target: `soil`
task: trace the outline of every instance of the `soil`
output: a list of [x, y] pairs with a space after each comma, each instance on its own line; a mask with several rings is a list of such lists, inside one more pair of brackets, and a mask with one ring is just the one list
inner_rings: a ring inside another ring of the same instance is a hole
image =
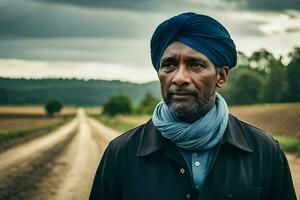
[[[119, 135], [119, 132], [105, 126], [94, 119], [88, 118], [83, 110], [79, 109], [77, 117], [53, 132], [18, 145], [0, 153], [0, 199], [7, 200], [63, 200], [82, 200], [88, 198], [95, 173], [104, 150], [110, 140]], [[300, 198], [300, 159], [288, 154], [287, 157], [289, 161], [294, 183], [298, 198]]]
[[12, 147], [0, 153], [0, 199], [7, 200], [62, 200], [77, 200], [88, 199], [94, 176], [103, 152], [109, 140], [118, 135], [116, 132], [108, 133], [111, 129], [103, 127], [99, 129], [103, 125], [87, 117], [84, 111], [80, 108], [76, 118], [58, 129], [46, 135], [37, 137], [25, 142]]

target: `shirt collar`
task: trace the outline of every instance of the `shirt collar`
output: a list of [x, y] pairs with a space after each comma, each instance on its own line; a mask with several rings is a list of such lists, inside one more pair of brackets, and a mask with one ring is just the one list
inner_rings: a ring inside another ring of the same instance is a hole
[[[154, 125], [152, 121], [152, 119], [150, 119], [146, 124], [143, 129], [141, 133], [141, 137], [137, 152], [137, 156], [139, 157], [143, 157], [151, 154], [161, 149], [168, 143], [171, 143], [167, 139], [162, 136], [160, 132]], [[253, 146], [251, 142], [249, 140], [241, 123], [237, 118], [230, 114], [229, 113], [229, 118], [228, 125], [224, 134], [224, 136], [222, 140], [222, 144], [226, 143], [246, 152], [253, 152]]]

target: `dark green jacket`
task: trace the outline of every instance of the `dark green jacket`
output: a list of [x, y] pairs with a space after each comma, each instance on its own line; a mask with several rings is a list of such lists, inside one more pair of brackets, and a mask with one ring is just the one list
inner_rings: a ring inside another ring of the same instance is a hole
[[187, 199], [214, 200], [224, 199], [247, 200], [295, 200], [296, 198], [289, 168], [285, 155], [275, 140], [263, 131], [238, 119], [234, 116], [230, 115], [227, 129], [221, 142], [216, 148], [215, 155], [211, 166], [204, 181], [202, 192], [199, 192], [194, 188], [193, 183], [187, 164], [176, 146], [172, 143], [163, 137], [150, 120], [145, 124], [133, 129], [111, 141], [104, 153], [95, 177], [94, 182], [90, 196], [90, 200], [179, 200]]

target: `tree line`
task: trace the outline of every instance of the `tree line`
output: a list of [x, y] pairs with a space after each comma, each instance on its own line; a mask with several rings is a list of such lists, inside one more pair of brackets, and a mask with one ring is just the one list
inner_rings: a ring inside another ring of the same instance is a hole
[[269, 103], [292, 102], [300, 102], [300, 47], [295, 47], [288, 55], [289, 61], [285, 64], [284, 64], [282, 55], [278, 58], [264, 48], [254, 52], [251, 56], [247, 56], [241, 52], [238, 52], [239, 62], [238, 67], [232, 69], [229, 75], [229, 79], [227, 85], [219, 91], [225, 98], [228, 104], [240, 105], [247, 104]]
[[56, 99], [60, 101], [65, 105], [84, 106], [94, 106], [103, 105], [109, 98], [123, 93], [129, 95], [133, 102], [135, 104], [139, 103], [147, 93], [159, 98], [160, 94], [159, 87], [159, 83], [156, 81], [141, 84], [126, 82], [115, 80], [111, 81], [105, 80], [93, 80], [69, 79], [46, 79], [4, 78], [0, 78], [0, 104], [13, 104], [22, 105], [35, 104], [44, 105], [49, 99]]

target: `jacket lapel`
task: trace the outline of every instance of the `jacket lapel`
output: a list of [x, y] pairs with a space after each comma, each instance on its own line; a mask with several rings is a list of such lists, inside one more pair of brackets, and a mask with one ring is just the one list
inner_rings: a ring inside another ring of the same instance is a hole
[[253, 146], [249, 139], [248, 138], [242, 124], [241, 123], [236, 117], [230, 114], [229, 113], [229, 118], [228, 125], [221, 143], [223, 143], [221, 144], [227, 143], [241, 150], [248, 152], [253, 152]]
[[139, 145], [137, 152], [137, 157], [146, 157], [151, 155], [158, 151], [163, 150], [163, 154], [178, 165], [185, 168], [186, 169], [188, 169], [187, 163], [179, 151], [178, 147], [174, 144], [162, 136], [160, 132], [154, 125], [151, 119], [150, 119], [142, 131], [142, 133]]

